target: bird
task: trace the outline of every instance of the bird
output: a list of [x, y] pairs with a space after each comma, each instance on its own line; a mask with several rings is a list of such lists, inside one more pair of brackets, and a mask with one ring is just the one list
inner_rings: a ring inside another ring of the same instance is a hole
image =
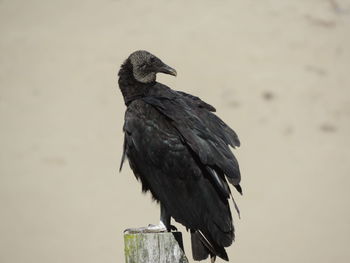
[[177, 76], [177, 71], [149, 52], [144, 50], [138, 50], [130, 54], [122, 64], [118, 73], [118, 82], [126, 107], [123, 129], [124, 135], [123, 150], [120, 167], [120, 172], [126, 158], [136, 178], [142, 184], [142, 192], [150, 192], [154, 200], [160, 204], [160, 223], [128, 231], [155, 232], [171, 231], [177, 228], [170, 224], [172, 219], [185, 226], [191, 235], [192, 255], [194, 260], [198, 261], [206, 259], [210, 256], [212, 263], [218, 257], [228, 261], [229, 259], [225, 248], [231, 245], [235, 238], [235, 231], [229, 202], [232, 198], [235, 209], [240, 213], [233, 197], [229, 183], [242, 195], [242, 189], [240, 185], [241, 176], [238, 162], [231, 150], [240, 146], [240, 141], [235, 131], [215, 114], [216, 109], [196, 96], [181, 91], [177, 91], [156, 81], [157, 74], [161, 73]]

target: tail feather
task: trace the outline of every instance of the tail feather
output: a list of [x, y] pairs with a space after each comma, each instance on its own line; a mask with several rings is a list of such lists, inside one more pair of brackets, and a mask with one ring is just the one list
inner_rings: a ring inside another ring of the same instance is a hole
[[191, 232], [191, 237], [192, 253], [193, 259], [197, 261], [203, 260], [207, 259], [209, 255], [211, 252], [210, 245], [209, 243], [205, 245], [205, 244], [206, 243], [202, 242], [200, 233], [197, 231], [193, 231], [195, 232]]
[[224, 248], [216, 245], [205, 238], [203, 234], [198, 230], [195, 231], [191, 230], [191, 235], [192, 255], [194, 260], [198, 261], [207, 259], [209, 255], [210, 255], [212, 263], [215, 262], [216, 256], [218, 256], [223, 259], [227, 261], [228, 261], [228, 257], [226, 252]]

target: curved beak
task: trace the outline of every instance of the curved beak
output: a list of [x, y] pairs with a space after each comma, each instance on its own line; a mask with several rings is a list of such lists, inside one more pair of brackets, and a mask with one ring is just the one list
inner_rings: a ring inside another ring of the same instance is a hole
[[162, 65], [162, 66], [158, 68], [158, 72], [159, 72], [175, 76], [177, 76], [177, 74], [176, 70], [165, 64]]

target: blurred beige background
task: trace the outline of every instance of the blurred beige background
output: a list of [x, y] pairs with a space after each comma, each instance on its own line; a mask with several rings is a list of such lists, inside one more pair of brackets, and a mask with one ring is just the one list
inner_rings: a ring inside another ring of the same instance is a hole
[[[173, 88], [197, 95], [217, 107], [217, 114], [236, 130], [243, 145], [235, 153], [240, 162], [243, 177], [244, 197], [236, 197], [242, 213], [242, 220], [236, 218], [237, 242], [228, 249], [231, 262], [302, 263], [350, 262], [350, 196], [349, 189], [350, 153], [350, 1], [338, 0], [255, 1], [251, 0], [151, 1], [34, 1], [0, 0], [0, 209], [0, 263], [123, 262], [123, 229], [159, 222], [159, 210], [148, 195], [141, 195], [141, 185], [134, 179], [128, 165], [118, 174], [122, 145], [122, 126], [125, 107], [117, 83], [117, 72], [124, 59], [135, 49], [147, 49], [178, 70], [178, 77], [160, 76], [158, 80]], [[189, 235], [184, 231], [185, 250], [191, 259]]]

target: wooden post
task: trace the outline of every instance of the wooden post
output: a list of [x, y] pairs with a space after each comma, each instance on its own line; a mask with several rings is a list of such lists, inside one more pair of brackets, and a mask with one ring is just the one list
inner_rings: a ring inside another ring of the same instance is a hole
[[128, 263], [189, 263], [185, 255], [183, 248], [182, 236], [181, 232], [163, 232], [159, 233], [124, 233], [125, 255], [125, 262]]

